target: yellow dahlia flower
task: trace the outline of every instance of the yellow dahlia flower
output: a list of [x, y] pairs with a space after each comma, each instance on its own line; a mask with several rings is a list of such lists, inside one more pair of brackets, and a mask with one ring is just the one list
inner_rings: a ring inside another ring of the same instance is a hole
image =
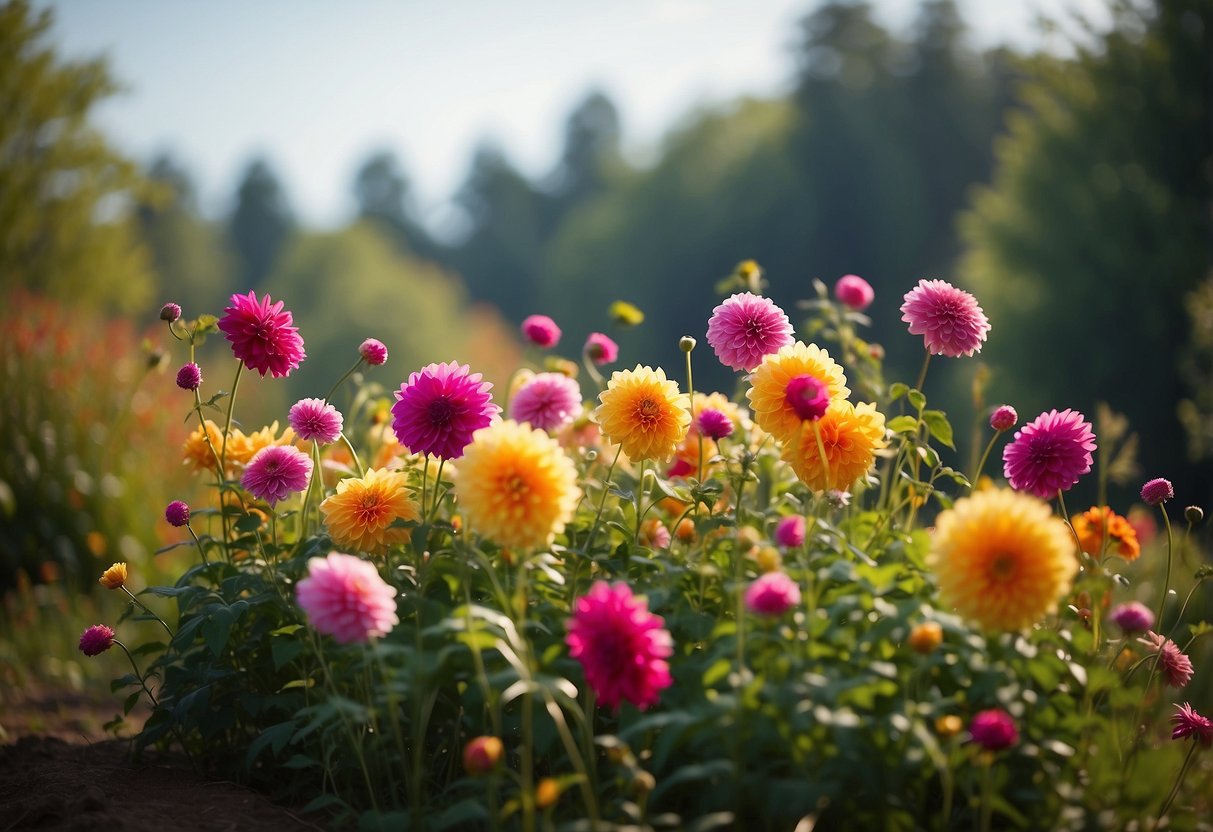
[[128, 577], [128, 568], [126, 562], [118, 562], [113, 564], [104, 571], [98, 582], [108, 589], [117, 589], [123, 587]]
[[843, 370], [822, 347], [797, 341], [784, 346], [775, 353], [766, 355], [761, 363], [751, 374], [751, 387], [746, 394], [751, 404], [754, 423], [781, 442], [788, 442], [796, 437], [804, 420], [788, 400], [788, 385], [795, 377], [809, 375], [826, 386], [831, 403], [845, 400], [850, 393]]
[[[183, 463], [195, 472], [214, 471], [216, 467], [215, 457], [222, 452], [222, 431], [212, 420], [206, 419], [205, 424], [205, 435], [202, 426], [197, 427], [186, 440], [182, 448]], [[207, 442], [208, 436], [210, 440], [210, 446]], [[210, 449], [213, 444], [214, 452]]]
[[324, 500], [319, 507], [332, 540], [338, 548], [377, 554], [384, 553], [389, 546], [408, 540], [410, 529], [391, 526], [397, 520], [410, 521], [419, 519], [419, 508], [407, 489], [405, 472], [371, 468], [362, 478], [346, 478], [337, 483], [336, 492]]
[[942, 605], [949, 606], [984, 629], [992, 631], [1015, 631], [1031, 626], [1055, 609], [1059, 598], [1070, 588], [1077, 564], [1073, 554], [1073, 543], [1064, 522], [1053, 515], [1048, 504], [1026, 493], [1000, 489], [975, 493], [956, 502], [954, 508], [939, 514], [927, 562], [939, 579]]
[[520, 549], [547, 545], [572, 517], [580, 496], [574, 465], [556, 441], [545, 432], [509, 419], [476, 431], [472, 441], [456, 464], [458, 475], [455, 479], [454, 490], [461, 511], [471, 529], [505, 547]]
[[[279, 424], [276, 419], [272, 424], [247, 435], [238, 429], [234, 428], [228, 438], [227, 461], [243, 467], [261, 450], [270, 446], [295, 444], [295, 432], [289, 425], [281, 436], [277, 436]], [[306, 453], [310, 452], [310, 445], [304, 445], [299, 449]]]
[[[796, 432], [783, 441], [782, 458], [792, 467], [798, 478], [814, 491], [847, 490], [873, 466], [876, 451], [885, 447], [885, 418], [871, 403], [853, 404], [843, 400], [831, 403], [822, 417], [815, 422], [803, 422]], [[825, 449], [826, 465], [822, 464], [821, 454], [814, 428], [820, 432], [821, 446]]]
[[687, 434], [691, 419], [688, 397], [680, 392], [677, 383], [666, 378], [663, 370], [639, 365], [632, 371], [614, 371], [605, 391], [599, 395], [600, 404], [595, 412], [595, 418], [605, 436], [612, 442], [621, 446], [625, 455], [633, 461], [670, 458]]

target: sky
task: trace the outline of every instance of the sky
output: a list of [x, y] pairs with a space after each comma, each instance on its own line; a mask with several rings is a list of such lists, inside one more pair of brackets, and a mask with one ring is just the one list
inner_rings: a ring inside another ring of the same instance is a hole
[[[204, 212], [216, 216], [228, 212], [239, 177], [251, 159], [264, 153], [285, 184], [293, 210], [309, 225], [336, 226], [353, 215], [351, 184], [358, 165], [375, 149], [396, 153], [412, 184], [415, 204], [429, 223], [440, 227], [451, 218], [450, 197], [463, 180], [476, 144], [491, 138], [526, 175], [542, 176], [555, 165], [565, 116], [591, 87], [608, 92], [621, 112], [626, 153], [637, 162], [653, 154], [665, 132], [697, 108], [748, 95], [767, 97], [787, 91], [794, 67], [791, 51], [799, 19], [816, 4], [810, 0], [496, 0], [274, 0], [180, 3], [157, 0], [43, 0], [56, 16], [51, 36], [62, 53], [73, 58], [105, 55], [125, 91], [98, 107], [95, 121], [117, 146], [141, 161], [169, 151], [193, 176]], [[1027, 49], [1041, 42], [1033, 23], [1040, 13], [1056, 14], [1072, 5], [1093, 8], [1100, 0], [958, 0], [979, 46], [1005, 42]], [[889, 26], [905, 26], [913, 17], [917, 0], [876, 0], [878, 13]]]

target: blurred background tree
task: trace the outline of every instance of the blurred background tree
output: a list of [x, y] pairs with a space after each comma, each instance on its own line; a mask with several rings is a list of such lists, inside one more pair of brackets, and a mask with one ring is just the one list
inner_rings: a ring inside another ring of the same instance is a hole
[[295, 221], [282, 185], [266, 159], [257, 157], [249, 164], [237, 189], [235, 208], [229, 220], [228, 231], [232, 248], [238, 259], [239, 285], [257, 290], [274, 267], [280, 254], [288, 243], [295, 229]]

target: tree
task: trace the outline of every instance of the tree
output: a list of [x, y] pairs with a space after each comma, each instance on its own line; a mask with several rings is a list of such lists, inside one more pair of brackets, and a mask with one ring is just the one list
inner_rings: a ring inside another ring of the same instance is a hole
[[277, 177], [266, 160], [258, 158], [250, 163], [238, 188], [236, 205], [229, 221], [229, 233], [233, 249], [239, 257], [241, 285], [248, 288], [257, 288], [273, 268], [280, 253], [293, 232], [295, 223], [284, 192]]
[[356, 175], [353, 188], [360, 219], [367, 220], [381, 229], [403, 249], [425, 259], [437, 259], [440, 255], [439, 246], [417, 220], [410, 206], [410, 184], [395, 155], [388, 150], [374, 152], [360, 166]]
[[583, 98], [566, 119], [561, 160], [551, 178], [553, 230], [573, 207], [602, 191], [605, 186], [609, 169], [620, 162], [621, 125], [617, 108], [607, 95], [599, 91], [592, 91]]

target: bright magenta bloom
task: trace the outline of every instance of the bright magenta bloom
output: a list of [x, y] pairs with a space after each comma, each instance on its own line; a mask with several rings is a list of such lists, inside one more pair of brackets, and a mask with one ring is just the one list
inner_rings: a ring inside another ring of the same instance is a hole
[[767, 572], [752, 582], [745, 592], [745, 603], [750, 612], [769, 617], [778, 617], [799, 604], [801, 597], [799, 587], [790, 577], [781, 572]]
[[470, 372], [469, 367], [452, 361], [448, 364], [431, 364], [412, 374], [395, 394], [397, 401], [392, 407], [394, 431], [399, 441], [413, 453], [430, 454], [442, 459], [455, 459], [461, 457], [476, 430], [490, 425], [501, 409], [491, 401], [491, 383], [483, 382], [481, 374]]
[[1194, 669], [1190, 659], [1179, 648], [1173, 641], [1157, 633], [1151, 631], [1137, 641], [1150, 648], [1155, 654], [1159, 656], [1158, 663], [1159, 670], [1168, 685], [1178, 688], [1186, 686], [1194, 674]]
[[1004, 474], [1014, 490], [1025, 491], [1045, 500], [1052, 500], [1059, 491], [1069, 490], [1081, 476], [1089, 472], [1093, 462], [1092, 451], [1096, 450], [1095, 436], [1090, 425], [1079, 412], [1067, 409], [1060, 412], [1054, 410], [1044, 413], [1015, 433], [1015, 439], [1003, 449]]
[[241, 480], [242, 487], [252, 495], [273, 505], [292, 494], [307, 489], [314, 462], [308, 456], [291, 445], [274, 445], [263, 448], [254, 455], [246, 467]]
[[340, 644], [361, 642], [388, 634], [398, 622], [396, 610], [396, 590], [382, 579], [373, 564], [352, 555], [333, 552], [322, 558], [311, 558], [308, 564], [309, 576], [297, 583], [296, 600], [307, 616], [310, 624], [319, 632], [330, 635]]
[[1213, 745], [1213, 723], [1207, 718], [1195, 711], [1188, 703], [1176, 706], [1177, 711], [1171, 718], [1174, 725], [1171, 739], [1181, 739], [1190, 737], [1206, 746]]
[[1141, 490], [1141, 497], [1144, 502], [1150, 505], [1158, 505], [1174, 498], [1174, 490], [1170, 481], [1162, 478], [1155, 478], [1145, 483]]
[[910, 334], [923, 335], [927, 351], [934, 355], [940, 354], [951, 357], [969, 356], [980, 350], [991, 325], [972, 295], [941, 280], [920, 280], [917, 286], [904, 296], [904, 302], [900, 309], [903, 314], [902, 320], [908, 323]]
[[190, 362], [181, 367], [176, 376], [176, 384], [179, 388], [190, 391], [198, 389], [202, 382], [202, 375], [199, 366], [195, 363]]
[[162, 306], [159, 316], [162, 321], [172, 323], [180, 319], [182, 312], [181, 306], [173, 302], [168, 302]]
[[1112, 610], [1109, 617], [1125, 634], [1150, 631], [1155, 623], [1155, 617], [1152, 611], [1140, 602], [1133, 601], [1119, 605]]
[[388, 351], [385, 345], [379, 340], [372, 338], [367, 338], [361, 344], [359, 348], [359, 354], [366, 363], [371, 366], [379, 366], [384, 364], [388, 357]]
[[713, 440], [717, 440], [731, 436], [734, 431], [734, 426], [731, 419], [721, 411], [711, 408], [699, 412], [696, 419], [698, 428], [703, 435]]
[[995, 430], [1000, 432], [1008, 430], [1016, 424], [1018, 420], [1018, 414], [1014, 407], [1007, 405], [1001, 405], [994, 410], [990, 417], [989, 424]]
[[788, 404], [803, 421], [817, 421], [824, 415], [831, 401], [827, 384], [811, 375], [803, 374], [793, 377], [787, 384], [785, 397]]
[[1004, 710], [996, 708], [980, 712], [973, 717], [969, 727], [969, 731], [973, 741], [988, 751], [997, 751], [1014, 745], [1020, 739], [1014, 718]]
[[521, 326], [521, 331], [528, 341], [542, 348], [550, 348], [557, 345], [562, 334], [561, 330], [551, 317], [543, 315], [531, 315], [524, 320]]
[[250, 291], [247, 296], [235, 294], [231, 298], [231, 306], [224, 308], [225, 315], [217, 325], [231, 344], [235, 357], [263, 376], [268, 372], [274, 377], [284, 377], [299, 366], [306, 356], [303, 341], [293, 323], [293, 315], [288, 311], [283, 311], [283, 302], [272, 303], [269, 294], [259, 301], [254, 291]]
[[516, 421], [529, 423], [532, 427], [548, 431], [556, 430], [578, 418], [583, 412], [581, 390], [577, 381], [561, 373], [539, 373], [524, 384], [515, 395], [510, 405], [509, 417]]
[[737, 293], [714, 308], [707, 330], [707, 339], [721, 362], [735, 370], [751, 371], [760, 364], [764, 356], [775, 352], [793, 341], [793, 328], [784, 312], [769, 299], [749, 293]]
[[79, 649], [87, 656], [92, 657], [106, 651], [112, 647], [115, 637], [114, 631], [107, 626], [98, 624], [88, 627], [82, 634], [79, 641]]
[[308, 441], [316, 441], [322, 444], [329, 444], [336, 441], [342, 433], [343, 425], [343, 416], [334, 406], [319, 398], [304, 398], [290, 408], [288, 415], [288, 422], [299, 438]]
[[588, 683], [603, 706], [618, 709], [625, 699], [643, 710], [658, 701], [660, 691], [673, 683], [666, 659], [673, 653], [671, 635], [662, 627], [664, 619], [649, 612], [645, 600], [634, 597], [629, 587], [622, 582], [612, 586], [599, 580], [575, 604], [566, 639], [572, 657], [581, 663]]
[[584, 352], [595, 364], [600, 366], [612, 363], [618, 359], [618, 346], [614, 340], [602, 333], [593, 331], [587, 338], [584, 348]]
[[775, 540], [782, 548], [796, 548], [804, 544], [806, 533], [806, 522], [803, 516], [791, 515], [781, 519], [777, 525], [774, 534]]
[[190, 520], [190, 510], [188, 504], [179, 500], [171, 501], [166, 507], [165, 512], [165, 517], [168, 522], [175, 527], [182, 527], [188, 525]]
[[849, 274], [840, 278], [836, 283], [834, 289], [835, 296], [841, 303], [857, 311], [864, 311], [874, 301], [874, 291], [870, 284], [860, 276]]

